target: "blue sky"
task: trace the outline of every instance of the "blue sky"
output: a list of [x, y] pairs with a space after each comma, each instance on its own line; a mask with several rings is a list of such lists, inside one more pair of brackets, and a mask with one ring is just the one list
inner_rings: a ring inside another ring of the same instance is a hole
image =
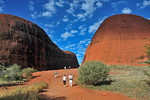
[[84, 54], [87, 47], [90, 42], [92, 37], [99, 26], [107, 17], [117, 14], [134, 14], [145, 17], [145, 18], [150, 19], [150, 0], [0, 0], [0, 13], [9, 14], [15, 15], [26, 19], [35, 23], [45, 30], [45, 31], [53, 42], [57, 44], [59, 48], [63, 50], [67, 50], [75, 53], [77, 56], [79, 63], [81, 63], [83, 59]]

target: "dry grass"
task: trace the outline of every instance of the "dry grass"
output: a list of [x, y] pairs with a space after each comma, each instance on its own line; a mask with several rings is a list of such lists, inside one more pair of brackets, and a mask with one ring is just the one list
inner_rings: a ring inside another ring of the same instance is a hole
[[105, 90], [116, 92], [122, 93], [127, 96], [134, 98], [136, 98], [138, 100], [150, 100], [150, 84], [147, 82], [150, 82], [149, 77], [143, 73], [145, 72], [143, 71], [148, 71], [146, 72], [150, 73], [150, 68], [146, 67], [141, 67], [125, 66], [109, 66], [110, 69], [111, 67], [111, 72], [118, 73], [116, 74], [110, 74], [110, 76], [113, 81], [110, 83], [105, 84], [97, 86], [87, 86], [87, 87], [96, 89]]
[[42, 92], [42, 90], [48, 87], [48, 84], [44, 82], [40, 82], [42, 83], [37, 83], [26, 86], [19, 86], [11, 90], [7, 90], [1, 93], [0, 94], [0, 100], [40, 100], [41, 96], [40, 98], [39, 92]]

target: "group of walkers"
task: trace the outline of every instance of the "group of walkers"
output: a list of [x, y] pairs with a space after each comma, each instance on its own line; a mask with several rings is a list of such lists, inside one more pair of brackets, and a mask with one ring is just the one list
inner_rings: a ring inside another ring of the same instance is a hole
[[[73, 75], [71, 74], [67, 76], [69, 77], [67, 77], [65, 73], [62, 78], [63, 83], [63, 87], [66, 87], [66, 83], [68, 78], [69, 85], [69, 87], [72, 87], [73, 85]], [[54, 72], [54, 77], [57, 78], [58, 74], [58, 72]], [[69, 66], [69, 71], [71, 68], [71, 66]], [[64, 67], [65, 70], [68, 68]]]
[[[72, 87], [73, 81], [73, 75], [71, 73], [68, 77], [69, 81], [69, 87]], [[66, 86], [67, 76], [65, 74], [63, 77], [63, 84], [65, 88]]]

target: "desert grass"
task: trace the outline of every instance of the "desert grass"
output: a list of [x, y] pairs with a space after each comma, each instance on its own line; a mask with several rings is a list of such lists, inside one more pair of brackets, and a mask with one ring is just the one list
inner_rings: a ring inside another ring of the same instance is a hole
[[150, 79], [147, 75], [146, 76], [144, 72], [146, 71], [146, 72], [150, 73], [150, 68], [145, 66], [141, 67], [129, 66], [128, 65], [124, 66], [119, 65], [117, 66], [109, 66], [107, 67], [111, 68], [111, 72], [117, 74], [110, 74], [110, 77], [112, 81], [111, 82], [111, 83], [106, 82], [106, 84], [102, 84], [98, 86], [89, 85], [87, 86], [86, 87], [94, 89], [104, 90], [108, 90], [109, 91], [121, 93], [132, 98], [136, 98], [138, 100], [150, 100]]
[[48, 88], [48, 84], [44, 82], [40, 82], [42, 83], [35, 83], [30, 85], [24, 86], [20, 86], [13, 88], [15, 89], [10, 90], [6, 90], [0, 93], [0, 100], [41, 100], [41, 96], [38, 94], [44, 90], [42, 89]]

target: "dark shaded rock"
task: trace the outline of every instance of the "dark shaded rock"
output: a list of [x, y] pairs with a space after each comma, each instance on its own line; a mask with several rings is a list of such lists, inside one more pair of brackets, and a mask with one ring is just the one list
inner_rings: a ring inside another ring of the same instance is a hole
[[138, 63], [140, 62], [148, 60], [147, 59], [146, 51], [144, 45], [150, 43], [150, 22], [149, 20], [139, 16], [128, 14], [122, 14], [118, 15], [115, 15], [108, 18], [101, 24], [97, 31], [94, 35], [90, 44], [87, 49], [85, 54], [83, 63], [87, 61], [93, 61], [91, 60], [101, 61], [109, 65], [142, 65]]
[[60, 49], [52, 42], [44, 31], [43, 29], [42, 29], [37, 25], [33, 23], [22, 18], [17, 17], [17, 16], [2, 14], [0, 14], [0, 63], [10, 64], [14, 64], [15, 63], [23, 67], [32, 67], [36, 69], [42, 70], [49, 69], [59, 69], [64, 67], [65, 66], [79, 67], [76, 57], [76, 55], [70, 52], [65, 52]]

